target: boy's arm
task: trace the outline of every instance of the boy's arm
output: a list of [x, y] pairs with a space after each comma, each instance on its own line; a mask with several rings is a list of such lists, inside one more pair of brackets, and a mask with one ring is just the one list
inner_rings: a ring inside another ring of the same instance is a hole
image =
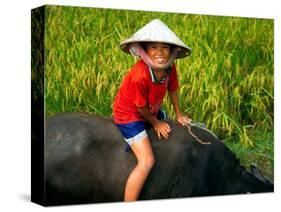
[[182, 113], [179, 106], [178, 94], [177, 90], [173, 91], [169, 91], [169, 93], [168, 91], [170, 99], [172, 104], [175, 111], [177, 121], [181, 124], [189, 124], [191, 120], [190, 118]]
[[162, 135], [165, 139], [167, 139], [171, 130], [169, 124], [165, 122], [161, 121], [158, 120], [155, 116], [151, 115], [151, 114], [147, 106], [144, 107], [139, 107], [138, 110], [141, 114], [153, 127], [157, 134], [159, 139], [160, 139]]

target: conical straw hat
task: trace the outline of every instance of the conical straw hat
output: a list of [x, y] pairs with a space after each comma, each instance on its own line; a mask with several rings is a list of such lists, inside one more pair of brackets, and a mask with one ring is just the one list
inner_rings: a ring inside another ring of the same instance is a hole
[[142, 28], [140, 29], [129, 38], [124, 41], [120, 44], [121, 49], [126, 53], [130, 53], [129, 48], [130, 44], [134, 43], [143, 42], [159, 42], [176, 45], [177, 46], [181, 48], [181, 50], [178, 55], [177, 58], [182, 58], [190, 55], [191, 53], [191, 48], [184, 44], [171, 29], [161, 21], [158, 19], [154, 19], [149, 23]]

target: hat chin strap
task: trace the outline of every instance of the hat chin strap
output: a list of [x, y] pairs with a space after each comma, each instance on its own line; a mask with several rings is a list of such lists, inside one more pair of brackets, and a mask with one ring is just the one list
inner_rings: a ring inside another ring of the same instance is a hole
[[134, 43], [135, 44], [131, 44], [129, 48], [130, 53], [135, 57], [141, 57], [145, 63], [153, 69], [158, 70], [162, 70], [166, 69], [170, 66], [171, 66], [174, 61], [176, 58], [178, 54], [178, 53], [181, 49], [178, 47], [175, 48], [171, 54], [170, 58], [169, 59], [165, 64], [161, 65], [157, 64], [157, 66], [150, 58], [146, 53], [142, 47], [138, 44]]

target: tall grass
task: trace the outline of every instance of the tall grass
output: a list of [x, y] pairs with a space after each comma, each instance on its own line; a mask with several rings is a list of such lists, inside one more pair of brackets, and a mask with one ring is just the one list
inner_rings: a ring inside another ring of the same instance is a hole
[[[241, 142], [245, 146], [253, 146], [255, 142], [251, 136], [254, 131], [273, 132], [273, 104], [274, 100], [273, 87], [273, 26], [273, 20], [232, 17], [224, 17], [150, 12], [52, 6], [48, 6], [46, 11], [45, 50], [45, 89], [46, 111], [47, 116], [64, 111], [80, 111], [111, 116], [112, 112], [112, 103], [124, 76], [135, 62], [132, 56], [123, 53], [119, 48], [120, 42], [131, 35], [137, 30], [154, 18], [159, 18], [165, 23], [186, 43], [192, 48], [193, 52], [190, 57], [176, 61], [181, 86], [179, 92], [181, 109], [195, 120], [203, 122], [223, 139], [230, 137]], [[170, 116], [174, 116], [171, 105], [165, 99], [164, 106]]]

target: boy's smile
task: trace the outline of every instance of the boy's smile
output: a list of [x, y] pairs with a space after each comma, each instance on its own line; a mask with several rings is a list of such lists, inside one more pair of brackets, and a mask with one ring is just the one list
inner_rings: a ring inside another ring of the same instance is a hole
[[171, 52], [170, 45], [164, 43], [152, 42], [153, 43], [148, 43], [146, 47], [146, 51], [148, 56], [152, 61], [155, 65], [160, 65], [160, 66], [165, 64], [169, 59], [171, 55]]

